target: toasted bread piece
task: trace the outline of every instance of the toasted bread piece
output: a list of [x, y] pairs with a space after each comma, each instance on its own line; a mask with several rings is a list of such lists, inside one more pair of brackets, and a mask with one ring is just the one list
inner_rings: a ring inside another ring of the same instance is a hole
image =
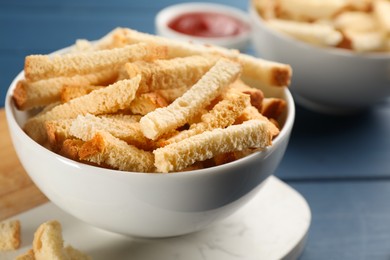
[[352, 49], [355, 51], [360, 52], [367, 52], [382, 51], [385, 47], [385, 35], [383, 31], [382, 30], [378, 30], [365, 32], [356, 31], [347, 29], [348, 30], [344, 30], [344, 35], [350, 40]]
[[374, 16], [369, 13], [362, 12], [356, 11], [346, 11], [334, 18], [333, 23], [333, 24], [336, 29], [343, 30], [350, 29], [348, 30], [361, 31], [369, 31], [376, 30], [378, 27], [378, 23]]
[[289, 20], [271, 19], [266, 22], [268, 26], [278, 31], [289, 35], [297, 39], [320, 46], [336, 46], [342, 41], [343, 37], [341, 33], [333, 28], [333, 26], [327, 24], [311, 23], [301, 22]]
[[15, 260], [36, 260], [33, 249], [29, 249], [28, 251], [23, 254], [16, 257]]
[[156, 90], [155, 92], [157, 93], [165, 99], [168, 103], [169, 104], [173, 102], [176, 99], [184, 94], [191, 86], [181, 86], [181, 87], [169, 89], [164, 89]]
[[26, 123], [24, 127], [25, 132], [34, 140], [41, 144], [47, 140], [46, 130], [44, 124], [45, 121], [51, 120], [76, 118], [80, 114], [84, 115], [88, 113], [95, 114], [113, 113], [119, 110], [127, 108], [134, 98], [140, 82], [140, 75], [129, 80], [125, 80], [119, 81], [107, 87], [94, 91], [89, 94], [74, 99], [66, 103], [57, 106], [43, 114], [29, 119]]
[[262, 107], [260, 111], [262, 115], [263, 115], [268, 118], [272, 118], [277, 120], [283, 111], [285, 111], [287, 104], [286, 106], [286, 101], [280, 98], [276, 98], [270, 97], [272, 98], [264, 98], [262, 103]]
[[141, 149], [146, 150], [151, 150], [155, 148], [155, 144], [149, 139], [144, 136], [141, 130], [139, 122], [127, 122], [113, 118], [101, 117], [97, 117], [90, 114], [84, 115], [86, 116], [79, 115], [76, 119], [72, 121], [71, 127], [69, 129], [69, 133], [74, 136], [85, 141], [92, 139], [96, 132], [101, 131], [105, 131], [122, 140]]
[[60, 100], [61, 92], [64, 86], [71, 87], [79, 87], [96, 85], [100, 85], [104, 86], [113, 83], [117, 76], [118, 71], [111, 69], [103, 70], [95, 73], [83, 75], [76, 75], [69, 77], [59, 77], [41, 80], [35, 82], [31, 82], [26, 80], [21, 80], [18, 82], [13, 94], [13, 98], [18, 109], [23, 110], [28, 110], [32, 108], [45, 106], [52, 103]]
[[62, 236], [62, 229], [61, 225], [58, 221], [52, 220], [54, 221], [48, 221], [40, 225], [36, 231], [34, 235], [33, 246], [34, 255], [37, 260], [42, 259], [66, 259], [66, 256], [63, 250], [63, 246], [64, 242]]
[[119, 48], [121, 48], [128, 44], [127, 43], [124, 37], [125, 33], [123, 29], [121, 28], [116, 28], [111, 31], [99, 39], [93, 42], [89, 41], [85, 39], [77, 39], [75, 43], [72, 47], [70, 51], [71, 52], [75, 53], [80, 52], [92, 51], [108, 49]]
[[278, 0], [280, 12], [285, 16], [291, 19], [299, 21], [311, 21], [321, 19], [327, 19], [331, 18], [338, 13], [347, 6], [347, 1], [333, 0], [322, 1], [314, 0]]
[[59, 120], [49, 120], [44, 122], [46, 130], [47, 136], [48, 141], [51, 148], [51, 150], [55, 151], [59, 150], [62, 146], [62, 144], [66, 139], [70, 137], [70, 130], [73, 120], [74, 119], [61, 119]]
[[[52, 80], [39, 81], [32, 83], [28, 82], [25, 80], [21, 80], [17, 82], [17, 83], [12, 96], [16, 106], [20, 110], [27, 110], [44, 106], [48, 105], [57, 101], [59, 101], [60, 94], [62, 89], [62, 84], [60, 85], [55, 84], [51, 85], [46, 85], [47, 82]], [[40, 84], [44, 81], [44, 85]]]
[[26, 57], [24, 70], [26, 79], [31, 81], [35, 81], [55, 77], [81, 75], [88, 74], [111, 68], [115, 69], [127, 62], [138, 60], [153, 60], [159, 58], [165, 58], [167, 52], [165, 46], [157, 46], [144, 43], [140, 43], [109, 50], [101, 50], [93, 52], [72, 53], [60, 55], [30, 55]]
[[264, 20], [275, 18], [277, 15], [278, 2], [273, 0], [253, 0], [254, 7], [255, 7], [257, 11], [261, 16]]
[[167, 145], [171, 143], [178, 142], [182, 140], [191, 136], [199, 134], [205, 131], [209, 131], [216, 128], [224, 128], [234, 123], [237, 117], [242, 114], [243, 110], [250, 104], [250, 99], [248, 95], [244, 94], [231, 88], [221, 101], [214, 106], [212, 110], [207, 113], [202, 115], [201, 122], [191, 125], [190, 129], [181, 131], [176, 135], [166, 140], [163, 140], [159, 142], [161, 146]]
[[375, 16], [380, 24], [382, 29], [388, 34], [390, 34], [390, 2], [385, 0], [375, 0], [377, 1], [373, 1], [373, 11]]
[[99, 117], [105, 118], [114, 119], [118, 121], [122, 121], [126, 124], [128, 123], [132, 123], [139, 122], [142, 116], [141, 115], [125, 114], [120, 113], [117, 113], [113, 114], [109, 114], [99, 115]]
[[64, 103], [68, 102], [73, 99], [81, 96], [86, 95], [95, 90], [103, 88], [102, 86], [97, 86], [83, 85], [85, 86], [76, 87], [68, 86], [64, 86], [61, 91], [60, 98], [61, 102]]
[[248, 106], [248, 107], [244, 109], [243, 113], [237, 118], [236, 123], [236, 124], [240, 124], [246, 121], [252, 120], [256, 119], [257, 120], [263, 121], [267, 123], [268, 127], [272, 137], [274, 137], [278, 135], [280, 131], [278, 125], [276, 125], [258, 111], [258, 109], [252, 106]]
[[61, 155], [73, 160], [78, 161], [79, 161], [79, 155], [81, 148], [84, 144], [85, 142], [79, 139], [73, 138], [68, 138], [63, 141], [60, 148], [59, 149], [58, 153]]
[[5, 220], [1, 222], [0, 223], [0, 252], [2, 251], [15, 250], [19, 248], [21, 242], [20, 233], [20, 221], [18, 220]]
[[[39, 260], [55, 259], [62, 260], [89, 260], [92, 258], [87, 255], [76, 249], [70, 246], [64, 247], [64, 243], [62, 235], [62, 228], [60, 223], [56, 220], [52, 220], [43, 223], [39, 226], [34, 235], [33, 246], [33, 253], [35, 258], [32, 259]], [[30, 255], [32, 254], [28, 252]]]
[[137, 148], [134, 146], [128, 144], [124, 141], [112, 136], [110, 133], [98, 130], [91, 140], [87, 141], [81, 148], [79, 153], [80, 159], [95, 163], [99, 165], [106, 164], [120, 170], [124, 171], [147, 172], [154, 172], [154, 158], [152, 152], [148, 152]]
[[259, 109], [261, 109], [264, 97], [264, 94], [261, 89], [253, 88], [247, 85], [241, 80], [236, 80], [232, 85], [231, 83], [231, 87], [245, 94], [248, 94], [250, 97], [250, 101], [252, 105], [253, 106]]
[[347, 5], [347, 9], [349, 10], [365, 12], [368, 12], [372, 10], [372, 5], [375, 0], [346, 0]]
[[192, 117], [196, 114], [198, 110], [206, 106], [217, 96], [231, 83], [239, 77], [241, 71], [241, 67], [238, 63], [222, 58], [193, 86], [186, 92], [182, 96], [178, 98], [167, 107], [157, 109], [141, 118], [140, 122], [142, 131], [145, 136], [153, 140], [157, 139], [160, 136], [185, 124]]
[[217, 62], [218, 57], [209, 55], [207, 56], [196, 55], [194, 56], [182, 57], [165, 60], [156, 60], [151, 62], [139, 61], [128, 63], [125, 65], [129, 78], [133, 77], [139, 74], [143, 75], [140, 84], [139, 93], [144, 93], [160, 89], [167, 89], [178, 88], [183, 86], [187, 86], [189, 87], [196, 83], [203, 75], [206, 72]]
[[201, 134], [193, 136], [176, 143], [173, 143], [164, 147], [154, 150], [155, 160], [155, 165], [158, 172], [167, 172], [178, 171], [191, 165], [197, 161], [203, 161], [212, 158], [218, 154], [242, 150], [250, 147], [257, 148], [269, 146], [271, 143], [271, 136], [266, 122], [258, 120], [249, 120], [240, 125], [233, 125], [223, 129], [218, 128], [211, 131], [206, 131]]
[[153, 111], [158, 108], [165, 107], [169, 104], [168, 103], [162, 95], [161, 95], [157, 92], [151, 92], [147, 93], [144, 93], [136, 97], [131, 103], [129, 109], [133, 114], [145, 115], [150, 112]]
[[70, 245], [69, 245], [64, 248], [64, 251], [67, 257], [66, 259], [73, 260], [91, 260], [92, 258], [88, 255], [75, 248]]
[[168, 50], [168, 57], [170, 58], [191, 56], [192, 55], [201, 55], [208, 54], [219, 55], [233, 59], [237, 59], [243, 66], [243, 76], [246, 77], [255, 79], [260, 85], [273, 86], [279, 86], [284, 87], [289, 85], [291, 80], [292, 70], [290, 66], [286, 64], [275, 62], [253, 57], [249, 55], [239, 53], [239, 51], [227, 49], [218, 46], [202, 45], [171, 39], [161, 37], [125, 28], [122, 28], [125, 30], [128, 43], [135, 43], [144, 42], [166, 46]]

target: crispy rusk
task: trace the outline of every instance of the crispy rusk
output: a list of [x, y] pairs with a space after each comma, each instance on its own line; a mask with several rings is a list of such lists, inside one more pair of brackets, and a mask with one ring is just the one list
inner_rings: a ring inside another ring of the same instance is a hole
[[140, 126], [138, 122], [126, 122], [122, 120], [118, 120], [114, 118], [100, 117], [95, 116], [90, 114], [86, 114], [85, 116], [80, 115], [75, 119], [71, 121], [71, 126], [68, 130], [70, 135], [74, 136], [82, 140], [87, 141], [93, 138], [96, 132], [100, 131], [104, 131], [109, 133], [115, 137], [120, 139], [124, 141], [141, 149], [148, 150], [153, 150], [155, 146], [154, 142], [147, 138], [143, 135]]
[[74, 248], [70, 246], [64, 247], [64, 243], [62, 235], [62, 228], [60, 223], [56, 220], [52, 220], [44, 223], [39, 226], [34, 235], [33, 246], [33, 251], [35, 259], [69, 259], [88, 260], [92, 259], [89, 256]]
[[61, 103], [65, 103], [75, 98], [86, 95], [95, 90], [100, 89], [103, 87], [101, 86], [84, 86], [76, 87], [68, 86], [64, 86], [61, 91], [60, 97]]
[[33, 249], [30, 249], [24, 253], [23, 254], [16, 257], [15, 260], [36, 260]]
[[118, 70], [118, 67], [128, 62], [139, 60], [153, 60], [159, 58], [165, 58], [167, 54], [166, 47], [143, 43], [139, 43], [126, 46], [122, 48], [117, 48], [109, 50], [102, 50], [91, 52], [72, 53], [60, 55], [30, 55], [26, 57], [24, 70], [26, 79], [30, 81], [36, 81], [50, 78], [63, 76], [70, 77], [76, 75], [83, 75], [108, 69], [113, 69]]
[[268, 118], [278, 119], [282, 112], [285, 111], [286, 107], [286, 101], [280, 98], [276, 98], [270, 97], [272, 98], [264, 98], [263, 100], [262, 107], [260, 111], [262, 115]]
[[253, 0], [253, 3], [257, 11], [261, 16], [262, 18], [266, 20], [275, 18], [277, 15], [277, 11], [278, 5], [277, 1], [273, 0]]
[[155, 156], [155, 165], [158, 172], [167, 172], [178, 171], [191, 165], [195, 162], [210, 159], [219, 154], [229, 152], [242, 150], [248, 148], [260, 148], [270, 146], [272, 138], [266, 122], [258, 120], [251, 120], [239, 125], [233, 125], [223, 129], [218, 128], [211, 131], [207, 131], [197, 135], [188, 138], [176, 143], [171, 144], [155, 150], [153, 152]]
[[138, 61], [130, 63], [126, 63], [125, 67], [129, 78], [133, 77], [139, 74], [142, 75], [142, 78], [138, 92], [143, 93], [161, 89], [173, 89], [188, 86], [188, 88], [196, 83], [203, 75], [206, 72], [217, 62], [218, 57], [209, 55], [204, 56], [198, 55], [194, 55], [196, 56], [181, 57], [165, 60], [157, 60], [149, 62], [143, 61]]
[[369, 31], [376, 30], [378, 27], [378, 22], [376, 18], [372, 15], [369, 13], [354, 11], [347, 11], [349, 12], [344, 12], [335, 17], [333, 21], [333, 24], [336, 29], [342, 30], [365, 31]]
[[166, 107], [168, 104], [164, 97], [157, 92], [148, 92], [150, 93], [145, 93], [141, 94], [134, 99], [131, 103], [129, 107], [129, 110], [134, 114], [145, 115], [150, 112], [153, 111], [158, 108]]
[[52, 150], [57, 151], [61, 148], [63, 143], [66, 139], [70, 137], [70, 133], [69, 131], [73, 121], [73, 119], [60, 119], [58, 120], [51, 120], [45, 121], [45, 125], [48, 142]]
[[201, 122], [191, 125], [190, 129], [181, 131], [176, 135], [166, 140], [162, 140], [159, 142], [162, 147], [171, 143], [178, 142], [191, 136], [199, 134], [205, 131], [209, 131], [216, 128], [224, 128], [234, 123], [237, 117], [242, 114], [243, 110], [250, 105], [250, 99], [248, 95], [244, 94], [233, 89], [229, 89], [231, 90], [224, 96], [224, 99], [219, 102], [214, 106], [212, 110], [207, 113], [203, 114], [201, 118]]
[[346, 0], [347, 4], [347, 5], [346, 9], [349, 10], [365, 12], [368, 12], [372, 10], [372, 5], [375, 0]]
[[350, 40], [352, 49], [355, 51], [360, 52], [369, 52], [380, 51], [384, 49], [385, 47], [385, 35], [382, 30], [370, 31], [366, 32], [362, 32], [351, 30], [344, 30], [344, 35]]
[[66, 103], [57, 106], [43, 114], [29, 119], [25, 124], [24, 129], [27, 134], [38, 143], [43, 144], [47, 139], [46, 128], [45, 130], [44, 122], [49, 120], [66, 119], [76, 118], [80, 114], [86, 114], [88, 113], [97, 115], [107, 113], [113, 113], [119, 110], [127, 108], [134, 98], [140, 82], [140, 75], [132, 79], [119, 81], [107, 87], [94, 91], [89, 94], [74, 99]]
[[181, 86], [181, 87], [170, 89], [164, 89], [156, 90], [155, 92], [159, 94], [162, 97], [168, 102], [168, 104], [172, 103], [173, 101], [184, 94], [191, 86]]
[[95, 85], [107, 85], [113, 83], [118, 75], [116, 70], [109, 69], [107, 70], [103, 70], [95, 73], [83, 75], [76, 75], [69, 77], [58, 77], [31, 82], [26, 80], [21, 80], [18, 82], [13, 94], [13, 98], [18, 109], [23, 110], [27, 110], [32, 108], [45, 106], [52, 103], [60, 100], [61, 92], [64, 86], [71, 87], [79, 87]]
[[385, 31], [388, 34], [390, 34], [390, 2], [386, 0], [377, 0], [373, 2], [373, 10], [374, 14], [381, 26], [381, 29]]
[[0, 222], [0, 252], [4, 251], [15, 250], [19, 248], [21, 243], [21, 225], [19, 220], [15, 219], [11, 220], [5, 220]]
[[242, 114], [237, 118], [236, 123], [236, 124], [240, 124], [246, 121], [253, 120], [258, 120], [266, 122], [268, 125], [269, 130], [272, 136], [273, 137], [274, 137], [278, 135], [280, 131], [278, 127], [278, 125], [276, 125], [272, 122], [266, 117], [259, 112], [256, 107], [251, 106], [247, 106], [244, 110]]
[[229, 85], [238, 78], [241, 72], [241, 67], [238, 63], [222, 58], [193, 86], [186, 92], [182, 96], [178, 98], [167, 107], [157, 109], [141, 118], [140, 122], [142, 131], [147, 138], [154, 140], [160, 136], [183, 125], [196, 114], [198, 110], [204, 108]]
[[333, 26], [327, 24], [311, 23], [301, 22], [289, 20], [271, 19], [266, 22], [268, 26], [278, 31], [289, 35], [293, 37], [312, 44], [320, 46], [336, 46], [342, 41], [343, 37], [341, 33], [333, 28]]
[[279, 11], [283, 17], [287, 17], [294, 20], [312, 22], [310, 21], [321, 19], [327, 19], [331, 18], [342, 10], [347, 6], [347, 1], [333, 0], [320, 1], [316, 0], [278, 0], [278, 4]]
[[79, 161], [79, 153], [81, 149], [82, 146], [85, 142], [79, 139], [75, 138], [67, 138], [69, 139], [65, 139], [62, 143], [61, 146], [58, 151], [59, 154], [73, 160], [78, 161]]
[[231, 87], [245, 94], [248, 94], [250, 97], [250, 101], [252, 105], [253, 106], [259, 109], [261, 109], [262, 103], [264, 98], [264, 94], [260, 89], [254, 88], [251, 87], [247, 85], [241, 80], [236, 80], [232, 85], [231, 83]]
[[83, 144], [79, 152], [80, 159], [98, 164], [99, 165], [106, 164], [116, 169], [124, 171], [147, 172], [154, 172], [154, 160], [153, 153], [139, 149], [132, 145], [127, 144], [126, 142], [115, 137], [109, 133], [104, 131], [97, 131], [92, 139]]
[[125, 34], [123, 28], [116, 28], [111, 31], [98, 40], [93, 42], [83, 39], [78, 39], [72, 47], [70, 51], [71, 52], [79, 52], [94, 51], [107, 49], [120, 48], [124, 47], [127, 43], [124, 38]]
[[64, 242], [62, 236], [62, 229], [61, 224], [57, 221], [49, 221], [40, 225], [34, 234], [33, 247], [34, 254], [36, 259], [67, 259], [63, 249]]
[[239, 61], [243, 66], [243, 76], [246, 77], [255, 79], [260, 85], [273, 86], [279, 86], [284, 87], [289, 85], [293, 71], [289, 65], [285, 64], [252, 57], [250, 55], [242, 54], [238, 51], [215, 46], [195, 44], [161, 37], [125, 28], [128, 43], [135, 43], [144, 42], [166, 46], [167, 48], [169, 58], [184, 57], [194, 55], [203, 55], [208, 54], [219, 55]]

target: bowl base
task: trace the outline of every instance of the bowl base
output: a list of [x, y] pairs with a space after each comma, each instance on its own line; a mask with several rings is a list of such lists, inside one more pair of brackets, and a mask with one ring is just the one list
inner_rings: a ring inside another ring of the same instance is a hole
[[[39, 225], [48, 219], [57, 219], [62, 225], [65, 242], [74, 246], [91, 256], [94, 260], [105, 259], [171, 259], [178, 255], [186, 256], [187, 259], [197, 259], [203, 257], [209, 259], [223, 259], [228, 260], [239, 259], [288, 259], [293, 260], [297, 259], [304, 249], [307, 235], [311, 221], [311, 211], [305, 199], [294, 189], [272, 175], [266, 182], [264, 187], [253, 200], [227, 219], [215, 224], [204, 230], [183, 236], [161, 239], [141, 239], [108, 232], [89, 225], [77, 219], [63, 211], [52, 203], [48, 203], [16, 216], [23, 223], [22, 236], [28, 238], [32, 238], [34, 232]], [[4, 259], [12, 259], [31, 248], [31, 241], [26, 240], [19, 250], [5, 253]]]

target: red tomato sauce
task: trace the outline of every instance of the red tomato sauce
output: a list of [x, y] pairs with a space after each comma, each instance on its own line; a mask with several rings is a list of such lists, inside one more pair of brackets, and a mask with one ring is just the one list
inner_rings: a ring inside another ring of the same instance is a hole
[[192, 12], [183, 14], [173, 19], [168, 23], [168, 27], [178, 32], [192, 36], [216, 38], [219, 37], [235, 36], [247, 30], [249, 30], [248, 25], [237, 19], [228, 15], [223, 14], [214, 12]]

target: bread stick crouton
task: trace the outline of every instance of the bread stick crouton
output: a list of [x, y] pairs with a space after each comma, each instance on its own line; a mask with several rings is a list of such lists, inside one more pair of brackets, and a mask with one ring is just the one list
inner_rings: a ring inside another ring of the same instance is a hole
[[95, 134], [93, 138], [85, 143], [81, 148], [79, 153], [80, 159], [95, 163], [99, 165], [106, 164], [113, 167], [113, 168], [125, 171], [146, 172], [154, 172], [154, 158], [152, 152], [141, 150], [113, 136], [107, 132], [100, 131]]
[[7, 220], [0, 222], [0, 252], [2, 251], [15, 250], [19, 247], [21, 242], [20, 233], [20, 221], [18, 220]]
[[277, 19], [271, 19], [267, 21], [267, 25], [276, 30], [287, 34], [298, 39], [320, 46], [336, 46], [342, 41], [343, 37], [341, 33], [333, 28], [333, 26], [325, 24], [311, 23], [292, 21]]
[[96, 132], [101, 131], [105, 131], [122, 140], [141, 149], [147, 150], [151, 150], [155, 148], [155, 144], [149, 139], [145, 137], [142, 133], [139, 122], [127, 122], [113, 118], [101, 117], [97, 117], [90, 114], [84, 115], [86, 116], [79, 115], [76, 119], [72, 121], [71, 126], [69, 129], [69, 134], [78, 138], [85, 141], [92, 139]]
[[133, 115], [134, 114], [145, 115], [150, 112], [158, 108], [165, 107], [169, 104], [168, 103], [164, 97], [160, 94], [157, 92], [148, 92], [150, 93], [145, 93], [141, 94], [134, 99], [131, 103], [129, 109]]
[[26, 57], [24, 70], [26, 79], [31, 81], [35, 81], [54, 77], [65, 76], [82, 75], [100, 71], [106, 69], [117, 69], [117, 67], [131, 61], [140, 60], [153, 60], [157, 58], [166, 58], [166, 48], [162, 46], [156, 46], [142, 43], [122, 47], [109, 50], [101, 50], [93, 52], [79, 53], [72, 53], [60, 55], [31, 55]]
[[247, 106], [244, 110], [242, 114], [237, 118], [236, 123], [237, 124], [242, 124], [243, 122], [256, 119], [257, 120], [263, 121], [267, 123], [269, 131], [270, 131], [272, 137], [274, 137], [278, 135], [280, 131], [278, 127], [266, 117], [259, 112], [258, 109], [252, 106]]
[[180, 141], [191, 136], [210, 130], [217, 128], [224, 128], [234, 123], [236, 119], [242, 112], [250, 103], [250, 99], [248, 95], [239, 92], [235, 90], [231, 88], [225, 96], [223, 100], [216, 104], [210, 112], [203, 114], [201, 118], [201, 122], [191, 125], [190, 129], [182, 131], [167, 140], [163, 140], [160, 142], [164, 145], [171, 143]]
[[81, 96], [61, 105], [55, 107], [42, 115], [31, 118], [27, 121], [24, 127], [25, 132], [34, 140], [41, 144], [47, 140], [46, 130], [44, 124], [45, 121], [63, 119], [71, 119], [76, 117], [80, 114], [84, 115], [88, 113], [97, 115], [107, 113], [113, 113], [119, 110], [127, 108], [135, 97], [136, 92], [138, 88], [140, 80], [140, 75], [129, 80], [125, 80], [119, 81], [107, 87], [94, 91], [87, 95]]
[[188, 88], [197, 82], [203, 75], [206, 72], [217, 62], [218, 58], [210, 55], [206, 56], [196, 55], [197, 56], [181, 57], [165, 60], [156, 60], [151, 62], [139, 61], [125, 64], [129, 78], [133, 77], [139, 74], [142, 75], [142, 79], [140, 83], [139, 93], [144, 93], [160, 89], [173, 89], [188, 85]]
[[65, 259], [66, 257], [63, 251], [63, 244], [64, 242], [62, 236], [62, 229], [61, 224], [57, 221], [49, 221], [40, 225], [36, 231], [34, 235], [33, 245], [33, 249], [36, 259]]
[[64, 86], [61, 90], [60, 99], [62, 103], [65, 103], [73, 99], [81, 96], [86, 95], [95, 90], [103, 88], [100, 86], [91, 86], [87, 85], [85, 86], [76, 87], [68, 86]]
[[378, 20], [380, 24], [382, 29], [388, 34], [390, 34], [390, 2], [385, 0], [377, 0], [373, 2], [373, 9], [375, 16]]
[[45, 79], [33, 82], [26, 80], [22, 80], [18, 82], [13, 94], [13, 98], [19, 110], [28, 110], [32, 108], [45, 106], [52, 103], [60, 100], [61, 92], [65, 86], [74, 88], [97, 85], [105, 86], [114, 82], [118, 73], [116, 70], [108, 69], [109, 70], [104, 70], [90, 74], [82, 75], [76, 75], [68, 77], [58, 77], [47, 79]]
[[241, 150], [248, 148], [263, 148], [269, 146], [271, 143], [271, 136], [266, 122], [258, 120], [249, 120], [240, 125], [233, 125], [223, 129], [218, 128], [211, 131], [206, 131], [201, 134], [193, 136], [179, 142], [171, 144], [161, 148], [154, 150], [155, 160], [155, 165], [158, 171], [163, 172], [167, 172], [178, 171], [192, 164], [197, 161], [203, 161], [212, 158], [218, 154]]
[[88, 260], [92, 259], [89, 256], [70, 246], [64, 247], [64, 243], [62, 235], [62, 228], [60, 223], [56, 220], [52, 220], [44, 223], [39, 226], [34, 235], [33, 246], [33, 251], [35, 259], [36, 260], [58, 259], [59, 260]]
[[180, 97], [178, 98], [167, 107], [157, 109], [141, 118], [140, 122], [142, 131], [146, 137], [154, 140], [165, 133], [175, 129], [180, 126], [184, 125], [198, 110], [206, 106], [226, 88], [231, 83], [237, 79], [241, 71], [241, 67], [238, 63], [225, 59], [220, 59], [199, 81]]
[[165, 38], [129, 29], [126, 29], [126, 36], [125, 36], [129, 43], [145, 42], [159, 45], [163, 45], [167, 47], [168, 57], [170, 58], [183, 57], [194, 55], [198, 55], [211, 54], [236, 60], [242, 64], [243, 68], [243, 76], [255, 79], [257, 81], [262, 85], [273, 86], [289, 86], [291, 78], [292, 70], [290, 66], [286, 64], [270, 61], [258, 58], [253, 58], [249, 55], [243, 54], [237, 51], [216, 46], [192, 44], [192, 43]]

